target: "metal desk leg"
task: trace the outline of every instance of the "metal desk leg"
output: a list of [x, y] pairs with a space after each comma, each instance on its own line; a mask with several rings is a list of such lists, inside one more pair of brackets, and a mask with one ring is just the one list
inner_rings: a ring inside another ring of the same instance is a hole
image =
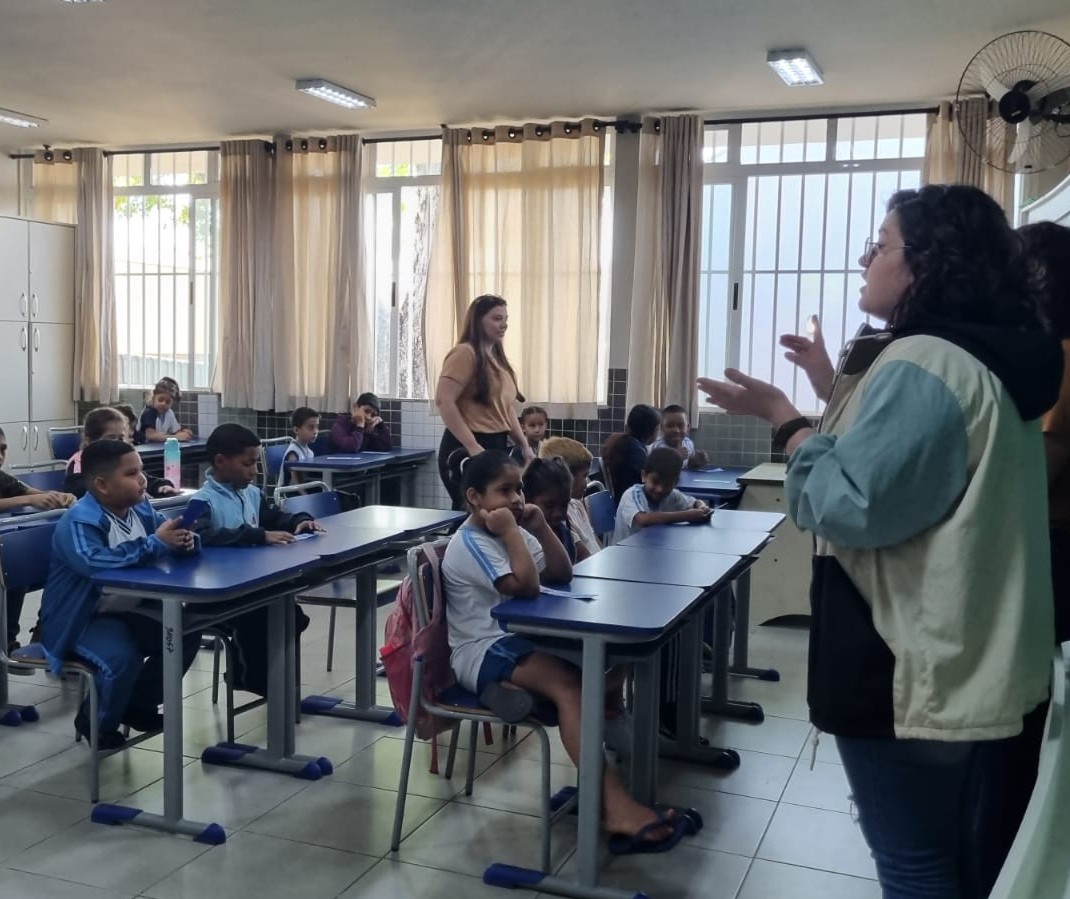
[[323, 470], [320, 475], [321, 479], [325, 484], [328, 492], [334, 491], [334, 474], [333, 470], [328, 468]]
[[729, 673], [733, 675], [751, 677], [767, 681], [780, 681], [780, 675], [776, 669], [765, 669], [749, 667], [748, 662], [750, 575], [749, 567], [737, 580], [735, 585], [736, 609], [733, 645], [733, 657]]
[[[699, 732], [700, 694], [700, 682], [702, 666], [702, 610], [685, 624], [680, 636], [680, 668], [675, 739], [661, 737], [659, 741], [659, 753], [664, 757], [706, 764], [725, 770], [733, 770], [739, 766], [739, 754], [731, 749], [710, 746], [703, 743]], [[727, 668], [727, 646], [718, 658], [715, 633], [714, 664]], [[722, 603], [722, 595], [714, 597], [715, 609]]]
[[729, 655], [729, 644], [732, 621], [732, 605], [733, 595], [731, 589], [724, 589], [715, 597], [714, 612], [712, 689], [710, 698], [702, 700], [701, 711], [756, 722], [764, 721], [764, 713], [760, 705], [756, 703], [729, 700], [727, 688]]
[[376, 705], [376, 667], [378, 658], [377, 637], [377, 564], [372, 563], [359, 569], [356, 576], [355, 700], [351, 703], [334, 696], [311, 695], [302, 699], [301, 708], [303, 714], [320, 715], [368, 721], [399, 727], [402, 722], [393, 708]]
[[330, 759], [294, 754], [295, 724], [294, 720], [295, 668], [294, 595], [282, 595], [269, 605], [268, 650], [268, 736], [266, 749], [248, 744], [224, 742], [203, 750], [202, 762], [275, 771], [308, 780], [316, 780], [334, 772]]
[[583, 639], [581, 706], [581, 738], [578, 805], [578, 880], [573, 880], [559, 875], [502, 864], [491, 864], [484, 873], [484, 883], [508, 888], [525, 887], [545, 893], [589, 899], [634, 899], [636, 892], [598, 886], [598, 871], [602, 797], [604, 710], [604, 677], [605, 643], [601, 636], [590, 636]]
[[366, 495], [366, 505], [378, 505], [380, 502], [381, 475], [379, 471], [375, 471], [370, 474], [367, 482]]
[[634, 677], [633, 714], [634, 730], [632, 752], [630, 760], [630, 785], [632, 794], [638, 802], [648, 805], [654, 802], [657, 778], [658, 738], [658, 723], [661, 667], [658, 653], [653, 653], [649, 658], [633, 664]]
[[164, 811], [162, 815], [144, 812], [140, 809], [120, 805], [98, 804], [93, 809], [90, 819], [96, 823], [115, 825], [127, 823], [162, 831], [190, 836], [197, 842], [218, 845], [226, 841], [225, 831], [219, 824], [188, 821], [184, 818], [183, 773], [182, 638], [182, 603], [178, 601], [162, 601], [163, 694], [164, 706]]

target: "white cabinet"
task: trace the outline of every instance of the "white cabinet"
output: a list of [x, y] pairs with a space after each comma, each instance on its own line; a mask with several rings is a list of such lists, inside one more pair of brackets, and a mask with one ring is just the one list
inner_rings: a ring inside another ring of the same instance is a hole
[[76, 419], [72, 385], [74, 348], [74, 227], [0, 216], [0, 362], [3, 374], [0, 380], [0, 421], [9, 447], [8, 464], [46, 461], [51, 457], [47, 439], [49, 427], [68, 426]]
[[0, 217], [0, 321], [26, 321], [28, 317], [29, 289], [29, 229], [27, 221]]
[[[809, 593], [813, 544], [812, 536], [800, 531], [788, 516], [775, 533], [775, 539], [761, 555], [751, 570], [751, 605], [750, 620], [752, 625], [762, 624], [784, 615], [810, 615]], [[739, 505], [739, 509], [787, 513], [784, 495], [785, 464], [766, 462], [739, 478], [745, 489]]]

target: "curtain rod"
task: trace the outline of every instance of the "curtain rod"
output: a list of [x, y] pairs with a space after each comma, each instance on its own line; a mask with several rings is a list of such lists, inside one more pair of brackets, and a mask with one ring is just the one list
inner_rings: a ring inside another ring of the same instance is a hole
[[870, 111], [860, 110], [821, 114], [816, 113], [760, 117], [744, 116], [729, 118], [703, 120], [703, 124], [709, 126], [749, 123], [757, 124], [766, 123], [796, 121], [814, 119], [837, 119], [865, 117], [880, 117], [894, 115], [921, 114], [933, 114], [939, 111], [938, 106], [927, 107], [907, 108]]

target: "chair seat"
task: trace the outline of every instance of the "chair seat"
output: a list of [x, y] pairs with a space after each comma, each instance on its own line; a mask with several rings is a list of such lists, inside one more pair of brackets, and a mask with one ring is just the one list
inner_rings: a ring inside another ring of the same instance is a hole
[[[10, 658], [13, 663], [42, 670], [48, 670], [49, 664], [43, 645], [38, 643], [34, 643], [18, 649], [11, 653]], [[96, 675], [96, 669], [82, 660], [75, 658], [65, 659], [61, 668], [66, 672], [85, 674], [91, 676]]]
[[[482, 704], [477, 696], [464, 688], [459, 684], [455, 684], [439, 692], [435, 699], [435, 704], [451, 712], [462, 713], [469, 712], [487, 716], [489, 718], [497, 720], [495, 713]], [[538, 700], [530, 718], [542, 725], [548, 727], [558, 727], [558, 718], [555, 706], [551, 702], [544, 700]]]

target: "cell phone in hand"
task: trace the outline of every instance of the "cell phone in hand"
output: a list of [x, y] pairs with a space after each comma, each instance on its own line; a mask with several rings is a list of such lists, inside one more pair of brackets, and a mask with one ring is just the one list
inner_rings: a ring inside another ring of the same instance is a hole
[[180, 518], [180, 527], [183, 529], [189, 529], [194, 523], [210, 506], [209, 502], [205, 500], [196, 498], [189, 500]]

